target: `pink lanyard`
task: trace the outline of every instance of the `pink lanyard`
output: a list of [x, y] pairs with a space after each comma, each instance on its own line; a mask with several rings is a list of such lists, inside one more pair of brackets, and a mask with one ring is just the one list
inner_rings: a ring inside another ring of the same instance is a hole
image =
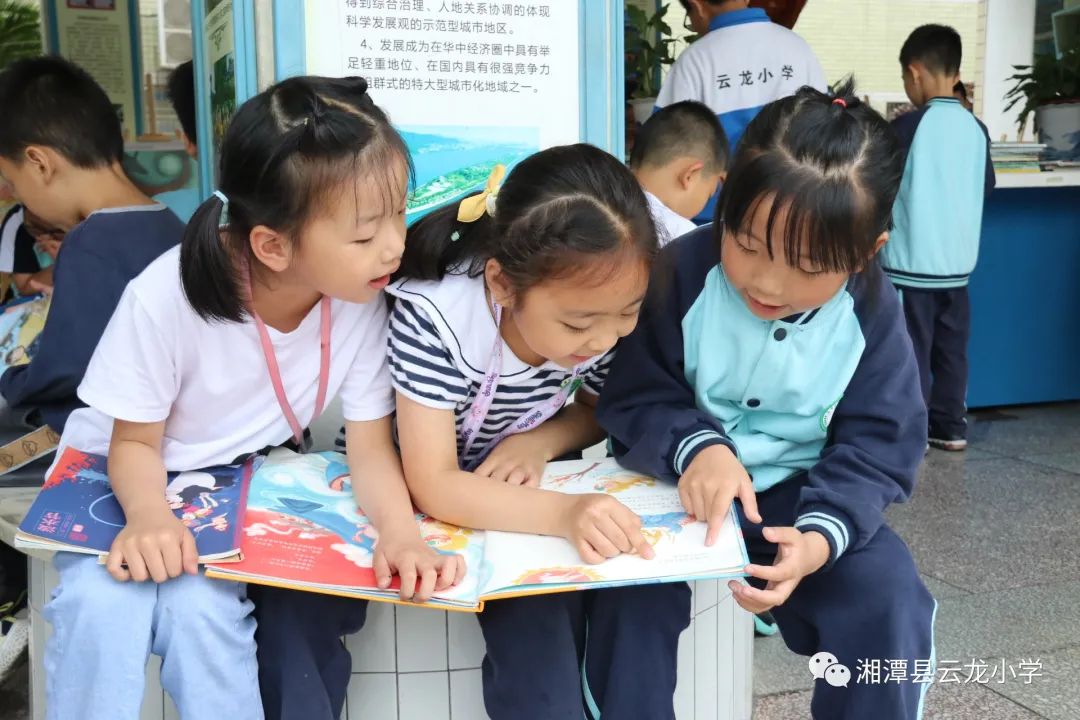
[[[490, 410], [501, 372], [503, 356], [503, 342], [499, 330], [501, 323], [501, 306], [494, 304], [494, 313], [496, 337], [485, 377], [462, 425], [461, 435], [464, 440], [464, 446], [461, 458], [467, 457]], [[554, 415], [581, 384], [582, 366], [576, 366], [569, 377], [564, 380], [556, 394], [524, 412], [521, 416], [488, 442], [487, 447], [491, 449], [508, 436], [529, 430], [539, 425]], [[481, 463], [487, 452], [483, 452], [464, 468], [471, 471]]]
[[[271, 382], [282, 412], [292, 431], [297, 447], [302, 453], [305, 449], [304, 429], [299, 422], [286, 395], [275, 353], [266, 325], [255, 311], [253, 303], [249, 303], [249, 311], [257, 329]], [[312, 422], [322, 414], [325, 403], [329, 377], [331, 342], [331, 299], [325, 295], [321, 297], [320, 344], [320, 373], [315, 407]]]

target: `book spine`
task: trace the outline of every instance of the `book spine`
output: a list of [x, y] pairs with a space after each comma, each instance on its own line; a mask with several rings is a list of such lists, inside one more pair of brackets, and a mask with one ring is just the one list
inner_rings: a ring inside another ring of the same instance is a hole
[[239, 552], [242, 544], [247, 503], [251, 481], [258, 465], [258, 456], [253, 456], [244, 462], [241, 474], [241, 487], [240, 496], [234, 523], [232, 546], [233, 551]]

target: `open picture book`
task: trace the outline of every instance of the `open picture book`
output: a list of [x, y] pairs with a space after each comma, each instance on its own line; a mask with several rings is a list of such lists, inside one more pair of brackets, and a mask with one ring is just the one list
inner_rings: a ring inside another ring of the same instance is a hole
[[[461, 584], [432, 598], [427, 604], [437, 608], [480, 612], [486, 600], [545, 593], [648, 583], [743, 576], [748, 557], [734, 510], [730, 512], [713, 547], [705, 547], [706, 523], [693, 521], [682, 509], [676, 487], [623, 469], [612, 459], [549, 463], [540, 487], [569, 494], [604, 493], [613, 495], [641, 517], [645, 535], [657, 555], [649, 561], [635, 555], [623, 555], [593, 566], [585, 563], [570, 542], [562, 538], [461, 528], [417, 514], [422, 537], [437, 551], [464, 555], [468, 574]], [[354, 502], [345, 456], [335, 453], [297, 454], [284, 449], [273, 451], [254, 474], [249, 487], [239, 562], [208, 565], [207, 576], [387, 602], [398, 601], [398, 578], [387, 591], [377, 587], [371, 563], [378, 535]]]
[[[113, 542], [125, 524], [125, 516], [108, 482], [106, 458], [66, 448], [21, 524], [16, 537], [16, 548], [51, 551], [66, 551], [106, 556]], [[223, 466], [197, 471], [167, 474], [166, 499], [177, 518], [193, 533], [201, 562], [227, 562], [239, 559], [241, 534], [247, 486], [261, 457], [255, 457], [240, 465]]]
[[28, 364], [36, 352], [51, 302], [51, 295], [37, 295], [16, 299], [0, 307], [0, 374], [12, 367]]

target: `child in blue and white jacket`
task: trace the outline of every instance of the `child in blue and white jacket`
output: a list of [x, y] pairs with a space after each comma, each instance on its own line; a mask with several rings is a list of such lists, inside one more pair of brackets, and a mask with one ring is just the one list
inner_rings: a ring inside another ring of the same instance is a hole
[[822, 665], [816, 675], [846, 667], [852, 676], [846, 687], [818, 681], [812, 704], [814, 718], [918, 718], [926, 685], [909, 680], [871, 685], [856, 682], [860, 661], [906, 660], [909, 669], [933, 664], [932, 623], [936, 606], [903, 542], [884, 522], [883, 509], [910, 496], [926, 442], [926, 412], [920, 396], [918, 373], [896, 295], [873, 258], [887, 240], [891, 209], [902, 172], [902, 157], [886, 121], [855, 98], [850, 84], [834, 99], [808, 87], [765, 108], [748, 126], [718, 206], [718, 222], [675, 241], [662, 252], [637, 329], [621, 344], [598, 406], [598, 417], [623, 465], [677, 483], [685, 509], [710, 524], [710, 543], [734, 499], [739, 499], [750, 557], [750, 585], [730, 583], [738, 604], [754, 613], [772, 610], [788, 647]]

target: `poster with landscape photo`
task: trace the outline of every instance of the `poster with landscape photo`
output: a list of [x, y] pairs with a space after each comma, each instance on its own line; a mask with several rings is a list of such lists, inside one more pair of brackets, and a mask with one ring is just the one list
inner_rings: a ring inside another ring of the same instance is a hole
[[481, 189], [495, 166], [501, 164], [510, 169], [515, 163], [540, 149], [538, 128], [519, 127], [405, 126], [398, 128], [412, 153], [416, 174], [407, 212], [407, 222], [411, 223], [447, 203], [459, 201], [464, 197]]

